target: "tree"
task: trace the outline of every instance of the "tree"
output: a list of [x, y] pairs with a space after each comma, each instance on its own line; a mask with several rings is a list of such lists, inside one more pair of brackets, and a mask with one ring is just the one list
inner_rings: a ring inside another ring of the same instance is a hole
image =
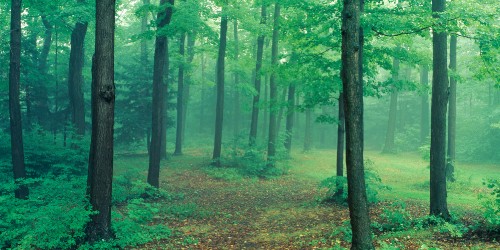
[[[221, 155], [222, 139], [223, 120], [224, 108], [224, 88], [225, 60], [227, 40], [228, 20], [227, 16], [224, 12], [226, 6], [223, 6], [222, 11], [223, 13], [221, 19], [220, 30], [220, 34], [218, 56], [216, 68], [217, 99], [216, 106], [215, 131], [214, 142], [213, 157], [212, 157], [214, 166], [220, 167], [221, 163], [220, 160]], [[225, 1], [224, 4], [228, 4]]]
[[446, 174], [447, 180], [451, 181], [455, 181], [454, 171], [456, 155], [456, 143], [455, 139], [456, 135], [456, 118], [457, 114], [456, 107], [456, 103], [457, 81], [455, 76], [454, 76], [457, 72], [457, 35], [452, 35], [450, 39], [450, 63], [449, 67], [452, 75], [449, 80], [450, 81], [449, 88], [449, 97], [448, 126], [448, 138], [447, 159]]
[[360, 14], [363, 9], [363, 1], [357, 0], [345, 0], [342, 15], [342, 68], [341, 73], [345, 102], [346, 147], [347, 180], [348, 184], [348, 202], [351, 221], [352, 233], [352, 244], [351, 249], [374, 249], [371, 236], [370, 223], [366, 192], [365, 178], [363, 160], [363, 101], [362, 62], [363, 32], [360, 26]]
[[92, 93], [91, 97], [92, 107], [92, 127], [91, 144], [89, 156], [88, 176], [87, 183], [87, 191], [92, 209], [99, 213], [93, 214], [86, 228], [86, 235], [89, 242], [95, 242], [113, 237], [111, 225], [111, 203], [113, 168], [113, 140], [114, 118], [115, 89], [114, 78], [114, 41], [115, 19], [115, 0], [102, 0], [96, 2], [95, 52], [92, 64]]
[[388, 124], [387, 129], [386, 138], [384, 146], [383, 153], [395, 153], [395, 145], [394, 140], [395, 142], [396, 119], [397, 114], [398, 92], [397, 85], [399, 70], [399, 59], [395, 58], [393, 60], [392, 79], [390, 104]]
[[163, 86], [164, 82], [164, 72], [168, 73], [168, 39], [164, 32], [163, 28], [169, 24], [172, 16], [174, 0], [166, 0], [160, 0], [160, 7], [165, 8], [157, 13], [157, 34], [155, 44], [153, 79], [152, 115], [152, 134], [149, 158], [149, 163], [148, 176], [147, 180], [150, 185], [157, 188], [159, 187], [159, 176], [160, 168], [161, 148], [162, 126], [165, 126], [162, 120], [163, 114], [165, 111], [163, 107], [164, 105], [164, 97], [166, 90]]
[[428, 67], [426, 66], [421, 66], [420, 82], [422, 86], [423, 90], [423, 92], [421, 98], [421, 112], [420, 135], [420, 142], [421, 144], [425, 144], [427, 143], [427, 139], [429, 135], [429, 103], [428, 90], [427, 90], [429, 83], [429, 76]]
[[[240, 76], [237, 68], [234, 72], [234, 96], [233, 113], [233, 117], [234, 135], [237, 136], [240, 130], [240, 108], [240, 99], [239, 88]], [[238, 21], [234, 20], [233, 24], [234, 44], [234, 59], [237, 64], [239, 57], [239, 48], [238, 25]]]
[[287, 110], [286, 123], [285, 140], [284, 145], [289, 155], [291, 152], [292, 144], [293, 128], [294, 124], [295, 106], [295, 97], [296, 87], [293, 83], [289, 85], [288, 89]]
[[[430, 157], [430, 214], [441, 217], [445, 219], [450, 219], [450, 215], [447, 208], [446, 169], [446, 118], [448, 95], [448, 81], [447, 58], [447, 35], [442, 27], [433, 27], [433, 74], [432, 93], [431, 116], [431, 134]], [[438, 20], [445, 9], [445, 0], [432, 0], [432, 7], [433, 17]]]
[[[12, 0], [11, 5], [11, 16], [10, 39], [10, 57], [9, 80], [9, 107], [10, 119], [11, 141], [12, 163], [15, 182], [26, 177], [26, 173], [24, 159], [23, 134], [22, 129], [21, 112], [19, 96], [20, 94], [20, 72], [21, 50], [21, 12], [22, 0]], [[26, 185], [20, 185], [15, 191], [15, 197], [21, 199], [25, 199], [29, 196], [29, 191]]]
[[[83, 135], [85, 132], [85, 123], [84, 100], [84, 94], [82, 89], [83, 83], [83, 78], [82, 71], [84, 64], [84, 42], [87, 30], [88, 22], [83, 20], [78, 20], [71, 34], [71, 44], [69, 64], [68, 86], [69, 96], [69, 108], [71, 116], [72, 125], [76, 128], [76, 134]], [[86, 0], [78, 0], [78, 4], [84, 4]]]
[[184, 60], [185, 48], [186, 32], [182, 32], [180, 36], [179, 43], [179, 53], [181, 57], [181, 61], [179, 65], [178, 74], [178, 78], [177, 101], [177, 118], [176, 135], [176, 139], [174, 155], [182, 155], [182, 150], [184, 122], [183, 112], [184, 110], [184, 93], [185, 95], [184, 86]]
[[[258, 121], [259, 113], [259, 109], [258, 105], [260, 100], [261, 82], [262, 77], [261, 73], [264, 45], [265, 37], [264, 33], [260, 33], [258, 37], [257, 42], [257, 49], [256, 66], [255, 75], [254, 86], [256, 93], [253, 98], [252, 107], [252, 113], [250, 129], [249, 144], [254, 146], [257, 136]], [[260, 24], [265, 25], [267, 16], [265, 3], [261, 8], [261, 17]]]
[[[344, 155], [345, 133], [345, 122], [344, 99], [344, 95], [342, 91], [339, 93], [338, 104], [338, 114], [337, 137], [337, 146], [336, 169], [336, 177], [343, 177], [344, 161]], [[344, 191], [343, 188], [343, 183], [337, 179], [337, 194], [341, 197]]]
[[273, 32], [271, 48], [271, 65], [272, 69], [270, 77], [269, 100], [270, 100], [269, 113], [269, 121], [268, 142], [267, 163], [268, 167], [275, 167], [274, 158], [276, 155], [277, 128], [277, 108], [278, 100], [277, 91], [276, 72], [278, 64], [278, 48], [280, 25], [279, 21], [280, 15], [280, 4], [276, 1], [273, 19]]

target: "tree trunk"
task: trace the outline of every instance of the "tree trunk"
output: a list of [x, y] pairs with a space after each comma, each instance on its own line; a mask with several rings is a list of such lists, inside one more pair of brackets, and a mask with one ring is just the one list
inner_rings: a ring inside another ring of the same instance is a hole
[[193, 32], [188, 34], [187, 41], [187, 65], [189, 65], [188, 70], [186, 73], [185, 78], [185, 82], [183, 90], [184, 90], [183, 99], [184, 104], [183, 105], [183, 110], [182, 117], [183, 121], [182, 126], [183, 126], [181, 138], [183, 144], [185, 140], [186, 126], [187, 109], [190, 97], [190, 86], [192, 83], [192, 63], [195, 55], [194, 50], [195, 43], [196, 39], [196, 32]]
[[276, 129], [276, 133], [279, 137], [283, 115], [285, 108], [285, 106], [283, 105], [287, 99], [287, 94], [288, 88], [283, 88], [281, 95], [277, 98], [279, 98], [278, 103], [279, 110], [277, 118]]
[[206, 57], [205, 59], [203, 52], [201, 55], [201, 92], [200, 96], [201, 94], [200, 100], [201, 98], [200, 104], [199, 123], [199, 131], [202, 132], [205, 130], [205, 106], [206, 100], [205, 81], [205, 67]]
[[221, 155], [222, 137], [223, 125], [224, 103], [224, 84], [225, 62], [226, 47], [228, 24], [228, 19], [225, 15], [221, 17], [220, 35], [220, 39], [218, 55], [217, 66], [217, 97], [216, 110], [215, 131], [214, 144], [213, 157], [212, 157], [214, 166], [220, 167], [221, 165], [220, 159]]
[[[337, 147], [336, 170], [336, 177], [343, 177], [344, 161], [344, 150], [345, 128], [345, 123], [344, 100], [344, 95], [342, 92], [339, 94], [338, 105], [338, 116], [337, 139]], [[341, 197], [344, 191], [343, 188], [343, 184], [341, 181], [337, 181], [337, 194]]]
[[89, 156], [87, 191], [92, 209], [99, 213], [92, 215], [86, 227], [86, 234], [87, 238], [91, 243], [109, 239], [113, 237], [111, 225], [111, 203], [113, 168], [113, 137], [114, 115], [115, 92], [114, 75], [114, 41], [115, 19], [115, 0], [102, 0], [96, 2], [96, 23], [95, 52], [92, 65], [92, 93], [91, 97], [92, 107], [92, 127], [91, 146]]
[[[149, 163], [148, 176], [147, 180], [149, 184], [157, 188], [159, 187], [160, 158], [161, 158], [161, 146], [162, 126], [164, 126], [162, 119], [164, 99], [164, 72], [168, 73], [168, 40], [166, 36], [162, 34], [163, 35], [157, 35], [155, 43], [153, 78], [152, 116], [152, 130], [150, 151], [149, 158]], [[158, 23], [157, 26], [157, 30], [160, 30], [164, 27], [169, 24], [172, 16], [174, 0], [168, 0], [169, 6], [159, 12], [157, 16]], [[164, 6], [167, 4], [167, 0], [160, 0], [160, 6]]]
[[186, 34], [187, 33], [183, 32], [180, 37], [179, 42], [179, 52], [181, 59], [179, 66], [178, 73], [178, 79], [177, 102], [177, 118], [176, 135], [176, 139], [174, 155], [182, 155], [182, 139], [183, 131], [184, 125], [183, 127], [184, 119], [183, 121], [184, 90], [184, 66], [185, 60], [184, 62], [185, 46]]
[[[257, 136], [258, 122], [259, 112], [259, 108], [258, 106], [260, 101], [261, 85], [262, 74], [261, 72], [263, 55], [265, 36], [262, 32], [259, 36], [257, 40], [257, 51], [255, 72], [254, 87], [257, 93], [254, 95], [252, 105], [252, 113], [250, 129], [249, 143], [252, 147], [255, 143]], [[265, 25], [267, 16], [265, 3], [261, 8], [261, 19], [260, 24]]]
[[352, 231], [352, 244], [351, 249], [374, 249], [371, 236], [369, 212], [368, 208], [366, 192], [363, 158], [363, 95], [362, 64], [363, 32], [360, 26], [360, 13], [363, 9], [361, 0], [345, 0], [342, 16], [342, 70], [341, 74], [343, 84], [345, 111], [346, 139], [346, 155], [348, 190], [348, 200]]
[[305, 112], [305, 124], [304, 143], [304, 149], [303, 147], [304, 152], [310, 151], [311, 150], [312, 138], [312, 115], [311, 108], [307, 108]]
[[41, 77], [34, 85], [33, 94], [36, 97], [33, 103], [32, 110], [34, 115], [37, 119], [39, 125], [41, 125], [43, 129], [49, 130], [51, 122], [50, 119], [49, 101], [48, 96], [47, 86], [46, 86], [49, 81], [47, 74], [47, 62], [48, 56], [52, 42], [52, 25], [48, 21], [45, 15], [40, 16], [45, 29], [43, 40], [43, 46], [40, 55], [38, 59], [38, 71]]
[[392, 79], [393, 83], [392, 86], [389, 115], [388, 124], [385, 143], [383, 153], [396, 153], [395, 146], [395, 135], [397, 115], [398, 91], [396, 84], [399, 79], [398, 74], [399, 76], [399, 59], [393, 58], [393, 66]]
[[264, 115], [263, 113], [264, 119], [262, 125], [262, 136], [264, 140], [268, 140], [267, 139], [269, 124], [269, 110], [268, 106], [270, 105], [269, 102], [269, 77], [270, 76], [266, 75], [264, 77], [264, 87], [263, 85], [264, 91]]
[[[84, 80], [82, 72], [84, 64], [84, 42], [88, 24], [88, 22], [77, 22], [71, 34], [71, 44], [69, 64], [68, 86], [69, 96], [69, 108], [71, 115], [71, 119], [72, 123], [75, 128], [78, 135], [84, 135], [85, 131], [85, 127], [84, 94], [82, 89]], [[78, 4], [84, 4], [85, 0], [78, 0]]]
[[[240, 114], [241, 110], [240, 105], [240, 96], [239, 83], [240, 79], [239, 72], [239, 68], [237, 67], [234, 73], [234, 95], [233, 116], [234, 136], [238, 135], [240, 131], [240, 125], [241, 121]], [[238, 24], [237, 20], [234, 20], [233, 24], [235, 49], [234, 53], [234, 58], [236, 65], [238, 64], [239, 56], [239, 49], [238, 28]]]
[[286, 135], [284, 145], [286, 149], [288, 154], [292, 153], [291, 152], [292, 146], [292, 140], [294, 123], [295, 107], [295, 88], [296, 88], [294, 84], [290, 84], [288, 88], [288, 97], [286, 123]]
[[[145, 72], [149, 72], [148, 62], [148, 58], [147, 39], [141, 39], [140, 46], [140, 61], [142, 66], [142, 70]], [[148, 29], [148, 14], [144, 14], [141, 18], [141, 33], [145, 33]], [[148, 154], [149, 156], [150, 150], [150, 143], [151, 131], [149, 127], [148, 126], [145, 130], [146, 136], [146, 146]], [[150, 0], [143, 0], [143, 5], [146, 6], [150, 4]], [[145, 82], [149, 81], [149, 77], [144, 77], [143, 82]], [[148, 93], [150, 92], [145, 92]]]
[[271, 56], [271, 65], [272, 69], [270, 77], [270, 89], [269, 118], [268, 145], [267, 164], [268, 167], [275, 167], [274, 157], [276, 156], [277, 127], [277, 116], [276, 112], [277, 106], [277, 93], [276, 72], [278, 64], [278, 50], [279, 32], [280, 4], [276, 1], [275, 7], [273, 19], [274, 19]]
[[[12, 0], [11, 5], [11, 16], [10, 39], [10, 57], [9, 80], [9, 107], [10, 119], [11, 141], [11, 145], [13, 172], [15, 181], [26, 177], [24, 158], [23, 136], [22, 127], [20, 101], [20, 72], [21, 50], [21, 0]], [[29, 194], [28, 186], [22, 185], [17, 189], [15, 191], [15, 197], [21, 199], [27, 199]]]
[[420, 136], [420, 141], [422, 145], [426, 144], [428, 140], [427, 141], [429, 134], [429, 98], [427, 88], [429, 84], [429, 72], [427, 66], [422, 66], [421, 69], [420, 81], [424, 91], [421, 98], [421, 113]]
[[[447, 48], [447, 33], [435, 30], [433, 32], [433, 75], [432, 94], [431, 117], [431, 134], [430, 157], [430, 215], [439, 216], [445, 219], [449, 219], [450, 217], [447, 206], [446, 171], [446, 119], [448, 95]], [[441, 12], [445, 12], [445, 0], [432, 0], [432, 6], [433, 16], [438, 19]]]
[[454, 75], [457, 74], [457, 35], [452, 35], [450, 39], [450, 65], [449, 67], [453, 75], [450, 77], [449, 96], [448, 126], [448, 141], [447, 160], [446, 172], [447, 180], [453, 182], [456, 180], [454, 175], [456, 154], [455, 140], [456, 134], [456, 87], [457, 83], [456, 78]]

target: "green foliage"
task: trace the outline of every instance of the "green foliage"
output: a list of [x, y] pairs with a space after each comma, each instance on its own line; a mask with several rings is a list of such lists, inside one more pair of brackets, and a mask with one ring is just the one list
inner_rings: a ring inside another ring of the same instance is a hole
[[[348, 187], [347, 182], [347, 178], [342, 176], [342, 177], [333, 176], [328, 178], [321, 181], [319, 185], [319, 189], [326, 189], [326, 193], [323, 201], [336, 201], [347, 202], [347, 193]], [[369, 203], [376, 203], [379, 201], [378, 194], [381, 190], [387, 190], [391, 188], [383, 184], [381, 179], [377, 172], [373, 168], [374, 162], [368, 159], [364, 163], [365, 165], [365, 179], [366, 187], [367, 199]], [[342, 190], [341, 197], [339, 197], [339, 191]]]
[[333, 238], [343, 237], [342, 238], [342, 240], [350, 243], [352, 240], [352, 232], [350, 222], [350, 220], [346, 220], [340, 226], [336, 227], [330, 236]]
[[493, 229], [500, 230], [500, 179], [493, 180], [495, 179], [489, 179], [483, 183], [488, 189], [488, 195], [481, 195], [480, 197], [483, 206], [485, 210], [484, 212], [484, 216], [489, 226]]
[[382, 232], [389, 231], [401, 231], [409, 229], [411, 226], [411, 218], [410, 214], [406, 209], [406, 204], [403, 202], [393, 202], [389, 207], [385, 207], [382, 212], [379, 216], [381, 220], [380, 222], [373, 222], [371, 226], [377, 229], [377, 230]]

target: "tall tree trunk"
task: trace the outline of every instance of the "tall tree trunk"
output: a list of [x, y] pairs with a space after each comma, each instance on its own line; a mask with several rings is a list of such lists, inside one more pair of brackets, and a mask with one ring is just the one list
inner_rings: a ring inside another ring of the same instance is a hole
[[264, 87], [263, 85], [264, 91], [264, 105], [265, 103], [264, 112], [264, 119], [262, 125], [262, 136], [264, 140], [268, 140], [267, 139], [269, 124], [269, 110], [268, 106], [270, 105], [269, 102], [269, 77], [270, 76], [266, 75], [264, 77]]
[[[168, 38], [163, 34], [156, 36], [154, 58], [153, 81], [152, 113], [152, 130], [150, 152], [149, 157], [148, 184], [158, 188], [159, 184], [160, 161], [161, 155], [161, 146], [162, 126], [164, 126], [162, 119], [164, 99], [164, 72], [168, 73]], [[168, 0], [169, 5], [159, 12], [157, 16], [157, 30], [160, 30], [169, 24], [172, 16], [174, 0]], [[160, 6], [164, 6], [167, 4], [167, 0], [160, 0]]]
[[201, 91], [200, 95], [201, 95], [200, 99], [201, 99], [200, 103], [199, 124], [199, 132], [203, 132], [206, 126], [205, 125], [205, 107], [206, 99], [205, 80], [205, 65], [206, 59], [202, 51], [201, 58]]
[[36, 117], [38, 122], [44, 129], [49, 130], [51, 125], [50, 118], [49, 103], [47, 87], [46, 85], [49, 81], [47, 74], [47, 61], [52, 41], [52, 25], [48, 21], [45, 15], [40, 16], [45, 29], [43, 40], [43, 46], [40, 55], [38, 59], [38, 71], [42, 77], [34, 86], [33, 94], [36, 96], [36, 101], [34, 101], [32, 107], [33, 113]]
[[450, 65], [449, 67], [452, 72], [452, 76], [450, 77], [449, 96], [448, 126], [448, 143], [447, 158], [446, 174], [447, 180], [454, 182], [456, 180], [454, 175], [456, 154], [455, 140], [456, 134], [456, 95], [457, 81], [455, 75], [457, 72], [457, 35], [452, 35], [450, 39]]
[[[446, 119], [448, 96], [447, 44], [447, 35], [444, 31], [433, 30], [433, 75], [432, 94], [431, 117], [431, 135], [430, 158], [430, 214], [441, 217], [445, 219], [449, 219], [450, 215], [448, 211], [447, 204], [446, 171]], [[439, 18], [440, 13], [445, 11], [445, 0], [432, 0], [432, 6], [433, 18]]]
[[[145, 39], [141, 39], [140, 46], [140, 60], [143, 72], [149, 72], [148, 61], [148, 51], [147, 40]], [[148, 14], [144, 14], [141, 18], [141, 33], [145, 33], [148, 29]], [[150, 143], [151, 131], [149, 127], [146, 127], [145, 131], [146, 137], [146, 146], [148, 154], [149, 156], [150, 150]], [[146, 6], [150, 4], [150, 0], [143, 0], [143, 6]], [[149, 77], [144, 77], [143, 82], [145, 82], [149, 81]], [[145, 92], [148, 93], [150, 92]]]
[[[344, 100], [344, 96], [343, 92], [340, 92], [338, 102], [338, 115], [337, 138], [337, 146], [336, 169], [336, 177], [343, 177], [344, 161], [344, 155], [345, 123]], [[338, 178], [337, 183], [337, 194], [341, 197], [344, 191], [343, 188], [343, 183]]]
[[289, 85], [288, 90], [287, 110], [286, 123], [286, 135], [284, 145], [289, 155], [291, 153], [292, 145], [292, 140], [294, 123], [295, 107], [295, 86], [293, 83]]
[[[10, 39], [10, 57], [9, 80], [9, 107], [10, 119], [11, 141], [11, 145], [13, 172], [15, 181], [26, 177], [24, 158], [23, 136], [22, 127], [20, 101], [20, 72], [21, 50], [21, 8], [22, 4], [21, 0], [12, 0], [11, 5], [11, 16]], [[15, 191], [15, 197], [21, 199], [25, 199], [29, 196], [29, 191], [26, 185], [20, 185]]]
[[396, 84], [399, 79], [398, 74], [399, 76], [399, 59], [393, 58], [393, 66], [392, 79], [393, 83], [391, 87], [392, 88], [390, 104], [389, 115], [387, 130], [384, 148], [382, 153], [395, 153], [395, 135], [397, 116], [398, 91]]
[[179, 42], [179, 52], [181, 59], [179, 66], [178, 73], [178, 79], [177, 102], [177, 118], [176, 135], [176, 139], [174, 155], [182, 155], [182, 139], [183, 131], [184, 125], [183, 127], [184, 119], [183, 121], [184, 90], [184, 69], [185, 59], [184, 61], [185, 47], [186, 34], [187, 33], [183, 32], [180, 37]]
[[359, 0], [345, 0], [342, 16], [342, 72], [341, 72], [345, 102], [346, 148], [347, 177], [348, 183], [348, 200], [352, 231], [352, 244], [351, 249], [374, 249], [371, 236], [369, 212], [367, 201], [364, 169], [363, 156], [363, 144], [364, 140], [363, 125], [363, 99], [362, 62], [363, 32], [360, 26], [360, 13], [363, 9], [363, 3]]
[[280, 23], [279, 24], [280, 12], [280, 4], [276, 1], [273, 19], [274, 24], [273, 25], [272, 48], [271, 51], [271, 61], [272, 69], [270, 77], [270, 89], [269, 118], [268, 145], [267, 164], [268, 167], [275, 167], [275, 162], [274, 158], [276, 155], [277, 127], [277, 116], [276, 112], [277, 106], [277, 91], [276, 72], [278, 64], [278, 47]]
[[[265, 36], [262, 32], [258, 37], [257, 42], [257, 51], [255, 72], [254, 87], [257, 93], [254, 95], [252, 103], [252, 113], [250, 129], [249, 143], [251, 146], [254, 145], [257, 137], [258, 122], [259, 112], [259, 108], [258, 106], [260, 101], [261, 85], [262, 74], [261, 72], [263, 55]], [[260, 25], [266, 25], [266, 19], [267, 15], [266, 10], [266, 6], [264, 3], [261, 8], [261, 16]]]
[[427, 66], [421, 66], [421, 70], [420, 81], [422, 86], [424, 90], [422, 94], [421, 101], [421, 113], [420, 136], [420, 143], [423, 145], [427, 143], [427, 139], [429, 135], [429, 97], [427, 89], [429, 84], [429, 72]]
[[89, 156], [87, 191], [92, 209], [98, 212], [92, 215], [90, 220], [87, 225], [86, 230], [87, 239], [92, 243], [112, 238], [113, 234], [111, 226], [111, 203], [113, 168], [113, 135], [115, 94], [114, 73], [114, 41], [115, 19], [115, 0], [102, 0], [96, 2], [95, 52], [92, 65], [92, 127], [91, 146]]
[[215, 131], [213, 157], [213, 162], [214, 166], [220, 167], [221, 164], [220, 159], [221, 155], [222, 139], [223, 124], [224, 104], [224, 83], [225, 63], [226, 47], [228, 24], [228, 19], [225, 15], [221, 17], [220, 36], [219, 49], [217, 63], [217, 79], [216, 77], [217, 85], [217, 97], [216, 110]]
[[285, 110], [285, 106], [283, 105], [287, 99], [287, 94], [288, 88], [283, 88], [282, 91], [281, 96], [280, 94], [278, 98], [279, 98], [278, 102], [279, 110], [277, 118], [276, 129], [276, 133], [279, 137], [282, 122], [284, 110]]
[[307, 108], [305, 112], [305, 124], [304, 143], [304, 149], [303, 147], [304, 152], [310, 151], [311, 150], [312, 138], [312, 115], [311, 108]]
[[[86, 21], [80, 21], [76, 23], [71, 35], [71, 47], [70, 51], [68, 80], [69, 102], [69, 108], [71, 115], [71, 119], [72, 123], [75, 128], [78, 135], [84, 135], [85, 131], [85, 122], [84, 99], [84, 94], [82, 88], [84, 80], [82, 72], [84, 64], [84, 42], [88, 24]], [[77, 0], [79, 4], [84, 4], [85, 0]]]
[[187, 109], [190, 97], [190, 87], [192, 83], [192, 64], [195, 54], [194, 49], [196, 38], [196, 32], [192, 32], [188, 34], [187, 41], [187, 65], [189, 66], [185, 76], [185, 82], [183, 90], [184, 90], [183, 99], [184, 104], [183, 105], [183, 110], [182, 117], [183, 121], [182, 125], [183, 127], [181, 136], [183, 144], [185, 140], [186, 126]]
[[[240, 79], [239, 72], [239, 68], [237, 68], [234, 73], [234, 98], [233, 113], [233, 117], [234, 135], [236, 136], [239, 134], [240, 130], [240, 122], [241, 124], [240, 112], [241, 108], [240, 107], [240, 88], [239, 83]], [[238, 64], [239, 56], [239, 47], [238, 28], [238, 24], [237, 20], [234, 20], [233, 24], [235, 49], [234, 53], [234, 59], [236, 64]]]

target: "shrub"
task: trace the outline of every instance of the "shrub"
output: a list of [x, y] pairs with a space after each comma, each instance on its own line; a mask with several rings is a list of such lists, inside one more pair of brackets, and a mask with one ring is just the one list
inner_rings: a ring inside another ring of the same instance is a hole
[[408, 211], [406, 211], [406, 204], [403, 202], [393, 202], [389, 208], [384, 208], [382, 214], [380, 214], [381, 222], [376, 222], [372, 223], [372, 226], [377, 229], [381, 232], [388, 231], [401, 231], [406, 230], [411, 227], [412, 222], [411, 217]]
[[489, 227], [494, 230], [500, 231], [500, 179], [493, 180], [495, 179], [490, 179], [483, 182], [483, 183], [488, 189], [488, 193], [485, 195], [480, 195], [481, 202], [484, 208], [484, 216], [487, 222]]

